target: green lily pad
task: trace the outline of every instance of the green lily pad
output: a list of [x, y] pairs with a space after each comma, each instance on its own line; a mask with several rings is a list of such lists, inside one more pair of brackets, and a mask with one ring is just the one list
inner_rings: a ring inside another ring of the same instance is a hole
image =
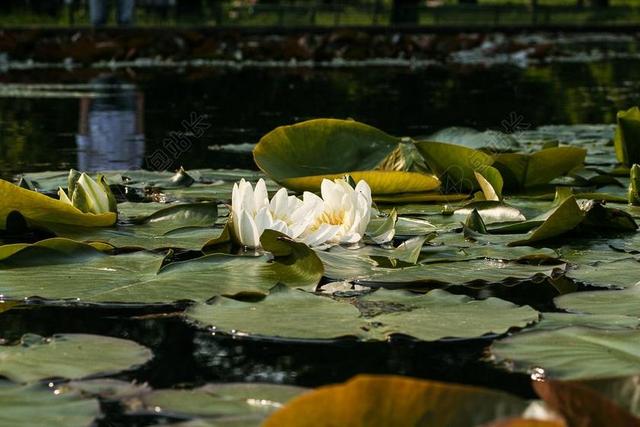
[[423, 139], [425, 140], [441, 142], [459, 145], [475, 149], [486, 149], [492, 152], [496, 152], [517, 150], [520, 148], [520, 144], [514, 136], [493, 130], [479, 131], [472, 128], [462, 127], [449, 127], [440, 130]]
[[550, 276], [554, 267], [550, 266], [538, 266], [513, 263], [487, 259], [475, 259], [453, 263], [449, 262], [421, 264], [414, 266], [395, 268], [380, 267], [375, 260], [345, 251], [318, 252], [318, 256], [322, 260], [325, 270], [325, 276], [332, 280], [344, 280], [355, 281], [361, 284], [378, 285], [389, 287], [416, 287], [446, 284], [469, 284], [474, 282], [495, 283], [508, 280], [519, 280], [528, 279], [539, 274]]
[[255, 162], [268, 176], [284, 186], [297, 191], [318, 191], [323, 178], [334, 179], [349, 173], [356, 181], [362, 179], [368, 182], [374, 196], [401, 193], [427, 192], [438, 188], [440, 183], [438, 179], [430, 175], [415, 172], [374, 170], [398, 147], [400, 140], [370, 126], [350, 120], [317, 119], [275, 129], [263, 137], [253, 151]]
[[443, 182], [445, 192], [450, 193], [462, 193], [480, 188], [475, 176], [475, 172], [481, 173], [487, 167], [491, 166], [494, 161], [491, 156], [481, 151], [457, 145], [431, 141], [418, 141], [415, 145], [425, 159], [428, 166]]
[[494, 167], [501, 172], [506, 188], [526, 188], [549, 183], [555, 178], [559, 177], [584, 164], [586, 153], [585, 149], [577, 147], [556, 147], [542, 150], [532, 154], [516, 153], [508, 153], [496, 154]]
[[270, 414], [281, 407], [293, 398], [307, 391], [307, 389], [292, 386], [254, 383], [229, 383], [227, 384], [210, 384], [194, 389], [167, 389], [155, 390], [136, 399], [130, 399], [127, 403], [130, 408], [128, 412], [134, 414], [145, 413], [183, 418], [189, 417], [216, 425], [216, 422], [223, 424], [228, 421], [234, 420], [247, 426], [259, 426], [264, 419]]
[[593, 291], [568, 294], [555, 299], [555, 303], [558, 308], [562, 308], [572, 312], [587, 313], [598, 315], [622, 315], [640, 318], [640, 286], [636, 286], [628, 289], [612, 291]]
[[195, 203], [191, 204], [180, 204], [163, 208], [148, 215], [134, 218], [134, 224], [105, 228], [93, 228], [66, 226], [53, 226], [49, 227], [57, 236], [79, 241], [92, 242], [103, 242], [119, 248], [135, 248], [150, 249], [177, 248], [195, 250], [199, 250], [206, 242], [221, 234], [222, 229], [213, 229], [217, 219], [217, 207], [215, 203]]
[[359, 305], [365, 307], [372, 305], [377, 308], [393, 308], [392, 312], [379, 314], [371, 318], [379, 326], [373, 331], [386, 337], [395, 334], [402, 334], [426, 341], [434, 341], [446, 338], [472, 338], [490, 334], [501, 334], [513, 327], [524, 327], [538, 320], [538, 312], [527, 306], [520, 306], [495, 298], [477, 300], [461, 295], [453, 295], [445, 291], [436, 289], [424, 295], [418, 295], [407, 292], [380, 290], [359, 299]]
[[546, 219], [542, 224], [521, 238], [509, 243], [509, 246], [527, 245], [549, 239], [554, 238], [574, 229], [583, 221], [585, 214], [577, 203], [575, 198], [572, 196], [564, 200], [561, 204], [551, 211]]
[[619, 260], [608, 262], [596, 262], [592, 265], [580, 265], [575, 268], [568, 271], [567, 276], [574, 280], [595, 286], [628, 288], [640, 283], [640, 276], [638, 272], [640, 268], [640, 262], [634, 258], [626, 257]]
[[21, 344], [0, 346], [0, 374], [15, 382], [31, 382], [53, 378], [78, 379], [90, 376], [107, 375], [130, 369], [146, 363], [152, 358], [152, 351], [132, 341], [116, 338], [95, 335], [75, 334], [62, 334], [47, 338], [29, 334], [22, 337]]
[[[582, 326], [591, 328], [610, 329], [635, 329], [640, 327], [640, 319], [635, 317], [616, 314], [599, 314], [595, 315], [591, 314], [561, 313], [542, 313], [542, 320], [536, 324], [535, 330], [546, 329], [558, 329], [575, 326]], [[567, 294], [566, 296], [573, 295], [579, 295], [585, 292]], [[558, 301], [561, 297], [555, 299]]]
[[497, 362], [507, 362], [518, 371], [527, 371], [534, 368], [541, 368], [549, 377], [561, 379], [591, 379], [640, 374], [640, 330], [605, 330], [581, 327], [571, 327], [554, 330], [520, 333], [505, 339], [497, 341], [489, 349]]
[[349, 303], [336, 301], [328, 297], [318, 296], [299, 290], [290, 289], [283, 286], [278, 286], [272, 289], [268, 297], [257, 303], [242, 302], [222, 297], [216, 298], [212, 304], [197, 304], [186, 312], [187, 317], [203, 325], [212, 326], [217, 331], [246, 336], [294, 339], [332, 339], [348, 336], [364, 338], [367, 322], [361, 319], [358, 309]]
[[[212, 254], [190, 260], [172, 263], [160, 268], [164, 260], [164, 255], [144, 251], [114, 255], [107, 255], [88, 245], [63, 239], [52, 239], [31, 245], [21, 245], [22, 249], [0, 260], [0, 269], [3, 279], [0, 285], [0, 293], [10, 300], [37, 296], [51, 300], [71, 300], [75, 302], [106, 303], [168, 303], [180, 300], [204, 301], [218, 295], [265, 295], [271, 287], [278, 283], [310, 288], [315, 287], [322, 275], [322, 266], [314, 253], [303, 244], [293, 242], [289, 250], [284, 249], [290, 244], [288, 240], [279, 241], [275, 260], [270, 255], [250, 256], [236, 256], [221, 254]], [[267, 241], [265, 248], [273, 246]]]
[[94, 419], [100, 415], [100, 406], [98, 401], [94, 399], [87, 399], [74, 392], [62, 392], [36, 385], [17, 386], [3, 380], [0, 384], [0, 425], [7, 426], [36, 426], [59, 427], [85, 427], [91, 425]]
[[[279, 286], [264, 300], [254, 303], [241, 302], [224, 298], [217, 298], [212, 305], [200, 304], [187, 311], [187, 317], [204, 325], [211, 325], [218, 331], [244, 336], [305, 340], [321, 340], [350, 336], [365, 340], [386, 340], [392, 335], [399, 334], [408, 335], [420, 340], [435, 341], [447, 338], [473, 338], [492, 333], [501, 334], [513, 327], [523, 327], [538, 320], [538, 313], [529, 307], [522, 307], [494, 298], [478, 301], [465, 296], [456, 296], [441, 290], [435, 290], [423, 296], [395, 291], [378, 291], [374, 294], [358, 299], [357, 306], [367, 317], [363, 318], [355, 307], [346, 301], [339, 301]], [[309, 321], [313, 322], [313, 327], [309, 327]]]

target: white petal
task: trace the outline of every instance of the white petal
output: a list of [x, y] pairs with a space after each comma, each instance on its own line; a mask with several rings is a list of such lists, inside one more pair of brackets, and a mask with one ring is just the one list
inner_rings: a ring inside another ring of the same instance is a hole
[[260, 178], [255, 187], [254, 196], [255, 206], [256, 212], [263, 207], [269, 205], [269, 201], [266, 186], [264, 179]]
[[65, 203], [72, 205], [72, 202], [64, 191], [60, 186], [58, 192], [59, 198], [59, 200]]
[[281, 188], [274, 196], [270, 202], [270, 207], [271, 211], [274, 216], [279, 218], [288, 215], [289, 205], [289, 199], [287, 191], [285, 188]]
[[260, 247], [260, 235], [253, 219], [248, 215], [246, 211], [242, 211], [237, 221], [237, 235], [239, 240], [242, 245], [251, 248], [256, 248]]
[[340, 226], [327, 224], [322, 224], [318, 229], [304, 237], [303, 242], [310, 246], [316, 246], [323, 245], [329, 243], [333, 243], [334, 237], [338, 234], [340, 230]]

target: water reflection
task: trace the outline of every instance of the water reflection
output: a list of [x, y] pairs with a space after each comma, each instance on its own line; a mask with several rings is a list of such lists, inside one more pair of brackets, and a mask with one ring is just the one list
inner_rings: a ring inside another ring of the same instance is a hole
[[141, 168], [145, 153], [144, 130], [144, 95], [136, 86], [128, 84], [114, 75], [101, 75], [90, 81], [90, 86], [96, 89], [100, 95], [94, 97], [86, 96], [80, 99], [78, 132], [76, 136], [77, 154], [77, 166], [79, 170], [94, 171], [113, 169], [124, 170]]

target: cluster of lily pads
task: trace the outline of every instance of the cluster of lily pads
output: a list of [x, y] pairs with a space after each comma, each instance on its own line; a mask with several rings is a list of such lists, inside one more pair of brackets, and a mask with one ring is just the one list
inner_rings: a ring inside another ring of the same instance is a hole
[[[351, 419], [337, 409], [333, 415], [343, 424], [384, 425], [389, 414], [373, 417], [377, 397], [397, 393], [395, 413], [413, 414], [404, 426], [435, 408], [436, 396], [417, 403], [407, 396], [438, 395], [459, 401], [461, 417], [448, 425], [475, 424], [506, 417], [552, 417], [551, 423], [576, 422], [569, 409], [552, 398], [569, 392], [607, 413], [638, 423], [639, 408], [631, 392], [619, 393], [604, 384], [624, 384], [637, 392], [640, 369], [640, 239], [638, 235], [640, 164], [640, 109], [619, 113], [617, 126], [546, 127], [515, 134], [452, 127], [424, 137], [399, 138], [353, 120], [319, 119], [277, 128], [263, 137], [252, 151], [259, 170], [181, 170], [176, 173], [144, 171], [103, 171], [94, 179], [86, 173], [59, 171], [23, 174], [16, 184], [0, 180], [0, 290], [6, 311], [40, 304], [130, 306], [164, 305], [188, 301], [182, 317], [193, 326], [244, 339], [282, 341], [355, 339], [363, 341], [388, 341], [400, 336], [422, 341], [481, 338], [487, 340], [487, 361], [518, 372], [529, 372], [547, 380], [534, 388], [546, 403], [538, 416], [526, 401], [510, 396], [498, 398], [482, 412], [472, 397], [497, 392], [393, 378], [365, 379], [344, 385]], [[1, 393], [16, 394], [25, 404], [47, 393], [33, 383], [57, 377], [54, 388], [80, 409], [59, 411], [78, 415], [78, 422], [67, 419], [59, 425], [80, 425], [98, 415], [95, 396], [104, 399], [110, 389], [132, 411], [168, 411], [190, 420], [188, 425], [226, 425], [240, 416], [246, 425], [254, 425], [302, 390], [272, 386], [209, 386], [184, 390], [147, 390], [143, 386], [82, 379], [91, 375], [103, 376], [143, 364], [152, 357], [150, 351], [131, 341], [88, 335], [65, 335], [48, 339], [26, 335], [21, 342], [0, 347], [0, 374], [21, 387], [3, 383]], [[303, 395], [273, 415], [266, 425], [295, 425], [293, 420], [313, 408], [341, 407], [335, 391], [320, 390]], [[78, 365], [64, 348], [77, 342], [94, 355], [77, 354]], [[184, 396], [212, 405], [208, 414], [200, 405], [186, 406]], [[350, 400], [364, 391], [373, 398], [358, 406]], [[273, 402], [252, 413], [253, 400]], [[72, 359], [56, 361], [57, 351]], [[233, 411], [222, 404], [233, 400]]]

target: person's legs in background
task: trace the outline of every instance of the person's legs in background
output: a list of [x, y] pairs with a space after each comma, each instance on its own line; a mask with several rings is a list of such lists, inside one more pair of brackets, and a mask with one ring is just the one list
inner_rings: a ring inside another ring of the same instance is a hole
[[108, 12], [107, 3], [108, 0], [90, 0], [89, 3], [91, 24], [94, 26], [103, 26], [106, 24]]
[[135, 0], [117, 0], [117, 17], [118, 25], [124, 26], [128, 26], [133, 24], [134, 20], [135, 4]]

